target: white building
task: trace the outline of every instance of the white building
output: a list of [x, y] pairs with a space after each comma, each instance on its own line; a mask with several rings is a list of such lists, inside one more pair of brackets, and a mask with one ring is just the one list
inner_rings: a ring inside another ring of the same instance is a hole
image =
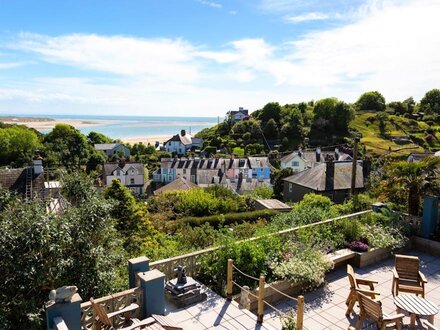
[[112, 184], [112, 179], [118, 179], [121, 183], [123, 185], [129, 188], [132, 193], [142, 195], [145, 191], [145, 183], [148, 176], [144, 167], [143, 163], [109, 163], [105, 164], [104, 163], [103, 181], [107, 186]]
[[193, 148], [201, 148], [203, 144], [203, 139], [199, 138], [194, 138], [189, 134], [187, 134], [185, 130], [181, 130], [181, 133], [173, 136], [173, 137], [164, 143], [164, 147], [166, 151], [173, 154], [182, 155], [186, 155], [188, 151], [189, 151]]
[[325, 163], [326, 156], [332, 156], [335, 162], [342, 161], [348, 161], [353, 159], [350, 155], [340, 151], [336, 148], [334, 152], [332, 151], [322, 151], [319, 147], [314, 151], [303, 151], [300, 149], [285, 156], [281, 158], [280, 163], [281, 169], [292, 168], [294, 172], [300, 172], [306, 169], [314, 167], [322, 163]]
[[118, 143], [107, 143], [103, 144], [96, 144], [94, 145], [95, 149], [102, 151], [106, 154], [107, 157], [110, 157], [119, 153], [122, 153], [124, 157], [129, 157], [130, 155], [130, 150], [122, 144]]

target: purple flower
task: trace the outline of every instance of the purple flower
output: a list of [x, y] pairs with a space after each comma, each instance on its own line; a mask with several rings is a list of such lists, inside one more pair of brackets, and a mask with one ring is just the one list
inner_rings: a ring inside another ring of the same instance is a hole
[[368, 245], [360, 241], [352, 241], [352, 242], [348, 244], [348, 248], [352, 250], [353, 251], [360, 252], [364, 252], [368, 251]]

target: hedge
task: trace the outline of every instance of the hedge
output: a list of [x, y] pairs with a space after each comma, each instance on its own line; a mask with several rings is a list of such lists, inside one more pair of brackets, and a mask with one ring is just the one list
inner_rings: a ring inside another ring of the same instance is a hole
[[195, 227], [203, 225], [204, 223], [208, 223], [213, 227], [217, 228], [221, 225], [228, 225], [237, 223], [237, 224], [245, 222], [255, 222], [260, 219], [264, 219], [269, 222], [273, 217], [279, 213], [279, 211], [271, 210], [256, 210], [258, 211], [253, 211], [237, 213], [228, 213], [224, 214], [207, 216], [203, 217], [185, 217], [174, 221], [174, 226], [186, 225], [190, 225], [191, 227]]

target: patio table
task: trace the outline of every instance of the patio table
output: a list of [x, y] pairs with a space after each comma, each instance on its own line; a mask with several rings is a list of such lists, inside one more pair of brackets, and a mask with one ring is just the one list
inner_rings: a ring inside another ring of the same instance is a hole
[[394, 297], [394, 303], [398, 310], [404, 310], [410, 314], [410, 329], [415, 329], [415, 322], [417, 316], [427, 316], [429, 322], [433, 324], [434, 322], [434, 316], [439, 312], [439, 308], [431, 302], [421, 297], [414, 295], [401, 294]]

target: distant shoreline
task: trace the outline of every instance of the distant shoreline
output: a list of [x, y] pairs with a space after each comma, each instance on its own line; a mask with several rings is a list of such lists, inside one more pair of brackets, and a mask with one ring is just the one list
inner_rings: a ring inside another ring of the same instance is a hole
[[76, 128], [83, 127], [93, 127], [113, 123], [113, 121], [107, 120], [84, 120], [62, 119], [43, 118], [31, 117], [14, 117], [9, 116], [5, 117], [0, 117], [0, 121], [9, 124], [21, 124], [37, 130], [49, 130], [54, 128], [58, 124], [67, 124], [72, 126]]

